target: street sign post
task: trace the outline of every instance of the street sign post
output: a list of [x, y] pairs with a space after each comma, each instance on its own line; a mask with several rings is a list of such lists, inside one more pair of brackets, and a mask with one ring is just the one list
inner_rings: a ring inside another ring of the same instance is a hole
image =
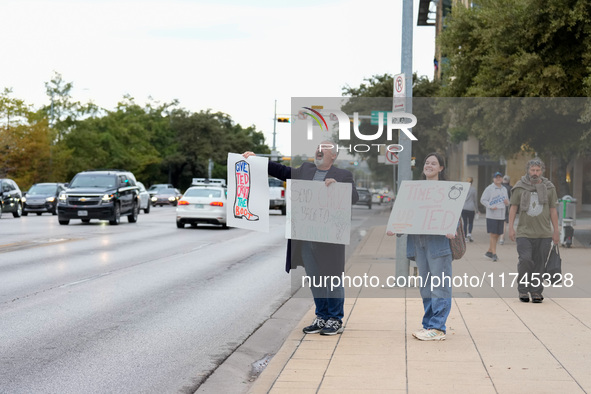
[[406, 108], [406, 87], [405, 74], [401, 73], [394, 76], [394, 97], [393, 110], [396, 111], [405, 112]]

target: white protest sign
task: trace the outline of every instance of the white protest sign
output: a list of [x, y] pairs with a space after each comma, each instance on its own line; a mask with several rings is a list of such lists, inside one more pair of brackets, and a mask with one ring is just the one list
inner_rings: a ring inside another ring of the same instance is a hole
[[332, 183], [327, 187], [324, 182], [301, 180], [288, 180], [286, 193], [287, 211], [286, 238], [291, 239], [349, 245], [350, 240], [351, 218], [351, 203], [352, 185], [348, 183]]
[[395, 202], [388, 221], [387, 230], [399, 234], [437, 234], [442, 235], [455, 234], [465, 200], [470, 186], [469, 182], [439, 181], [428, 181], [402, 181], [400, 189], [396, 197]]
[[227, 222], [228, 226], [241, 228], [258, 231], [269, 232], [269, 199], [268, 172], [268, 158], [252, 156], [245, 160], [242, 155], [229, 152], [227, 162], [227, 178], [228, 182], [227, 191]]

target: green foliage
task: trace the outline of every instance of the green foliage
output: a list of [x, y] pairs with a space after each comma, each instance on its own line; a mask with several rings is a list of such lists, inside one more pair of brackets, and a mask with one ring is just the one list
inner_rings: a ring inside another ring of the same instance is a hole
[[[442, 128], [442, 115], [438, 114], [434, 106], [436, 102], [431, 98], [436, 97], [440, 87], [439, 81], [430, 81], [425, 76], [419, 78], [415, 73], [413, 79], [413, 113], [417, 118], [417, 126], [413, 128], [413, 134], [420, 140], [412, 145], [413, 156], [422, 157], [430, 152], [447, 147], [447, 135]], [[393, 102], [393, 76], [388, 74], [374, 76], [368, 79], [357, 88], [347, 86], [343, 88], [343, 95], [353, 97], [343, 109], [347, 113], [357, 112], [368, 114], [372, 110], [392, 111]], [[385, 172], [385, 165], [377, 162], [378, 153], [376, 149], [372, 149], [368, 152], [355, 154], [368, 163], [374, 181], [392, 185], [393, 181], [392, 173], [389, 169]], [[367, 120], [363, 120], [359, 127], [360, 132], [367, 135], [375, 133], [377, 126], [373, 125]], [[395, 144], [399, 141], [394, 136], [394, 141], [387, 141], [385, 131], [381, 138], [370, 143], [377, 144]], [[351, 144], [366, 144], [367, 142], [358, 139], [352, 134]], [[356, 98], [363, 98], [357, 101]]]
[[[577, 156], [589, 154], [591, 150], [591, 140], [589, 128], [589, 106], [585, 99], [574, 100], [566, 98], [587, 97], [591, 94], [591, 4], [586, 0], [484, 0], [468, 9], [457, 2], [445, 23], [446, 27], [439, 39], [442, 52], [447, 58], [443, 69], [444, 87], [442, 91], [444, 95], [456, 97], [510, 97], [541, 98], [536, 101], [496, 101], [460, 103], [454, 110], [454, 119], [479, 140], [484, 150], [497, 157], [502, 155], [508, 158], [523, 152], [556, 158], [560, 172]], [[563, 174], [559, 173], [558, 177], [562, 190], [568, 190]], [[546, 101], [541, 97], [564, 98], [560, 100]]]
[[478, 2], [478, 6], [467, 8], [458, 2], [454, 6], [450, 17], [446, 20], [446, 27], [439, 39], [442, 52], [448, 59], [443, 68], [445, 82], [444, 95], [456, 97], [463, 96], [508, 97], [589, 97], [591, 57], [591, 5], [585, 0], [484, 0]]
[[451, 143], [459, 143], [465, 141], [467, 141], [468, 137], [468, 131], [466, 128], [460, 127], [453, 127], [449, 129], [450, 139]]
[[212, 177], [226, 178], [227, 153], [251, 151], [270, 154], [270, 149], [265, 145], [264, 134], [252, 126], [246, 128], [234, 123], [229, 115], [207, 111], [192, 113], [179, 107], [177, 101], [160, 105], [150, 102], [143, 106], [138, 105], [131, 96], [125, 96], [114, 110], [103, 110], [91, 104], [83, 105], [72, 100], [70, 94], [73, 84], [66, 83], [57, 72], [50, 83], [46, 83], [47, 93], [51, 100], [50, 104], [34, 112], [22, 101], [10, 97], [11, 90], [6, 88], [0, 96], [0, 164], [0, 175], [10, 175], [25, 189], [33, 183], [47, 181], [69, 181], [78, 172], [90, 169], [120, 168], [132, 171], [138, 179], [148, 185], [155, 183], [171, 183], [180, 188], [188, 187], [193, 177], [206, 177], [209, 159], [214, 161]]

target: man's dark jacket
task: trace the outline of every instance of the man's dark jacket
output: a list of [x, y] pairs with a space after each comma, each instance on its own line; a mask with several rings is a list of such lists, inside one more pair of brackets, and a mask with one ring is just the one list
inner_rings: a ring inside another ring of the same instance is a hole
[[[321, 274], [325, 275], [339, 275], [344, 272], [345, 258], [345, 245], [337, 244], [314, 242], [314, 251], [317, 261], [321, 262], [326, 271]], [[284, 181], [288, 179], [312, 180], [317, 169], [314, 164], [306, 162], [297, 168], [288, 167], [281, 164], [269, 161], [268, 168], [268, 174]], [[299, 265], [303, 265], [301, 254], [301, 246], [303, 242], [308, 242], [310, 241], [288, 240], [286, 263], [286, 271], [288, 272]], [[355, 187], [352, 172], [331, 166], [326, 175], [326, 179], [332, 178], [339, 182], [347, 182], [352, 184], [352, 204], [355, 204], [359, 199], [357, 191]]]

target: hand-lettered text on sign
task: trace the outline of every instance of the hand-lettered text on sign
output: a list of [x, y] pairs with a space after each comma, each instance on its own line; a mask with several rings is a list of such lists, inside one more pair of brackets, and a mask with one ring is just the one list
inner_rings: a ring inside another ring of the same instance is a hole
[[340, 244], [349, 244], [350, 240], [351, 214], [351, 201], [352, 185], [347, 183], [334, 183], [328, 186], [323, 182], [299, 180], [288, 180], [287, 203], [288, 212], [286, 230], [286, 237], [293, 239]]
[[457, 226], [470, 184], [466, 182], [436, 181], [403, 181], [395, 201], [388, 223], [387, 230], [397, 233], [414, 234], [455, 234]]
[[232, 153], [228, 153], [227, 170], [227, 178], [228, 182], [227, 195], [227, 225], [231, 227], [237, 227], [252, 230], [268, 232], [269, 228], [269, 200], [268, 177], [267, 171], [268, 165], [268, 159], [254, 156], [244, 159], [243, 155]]

